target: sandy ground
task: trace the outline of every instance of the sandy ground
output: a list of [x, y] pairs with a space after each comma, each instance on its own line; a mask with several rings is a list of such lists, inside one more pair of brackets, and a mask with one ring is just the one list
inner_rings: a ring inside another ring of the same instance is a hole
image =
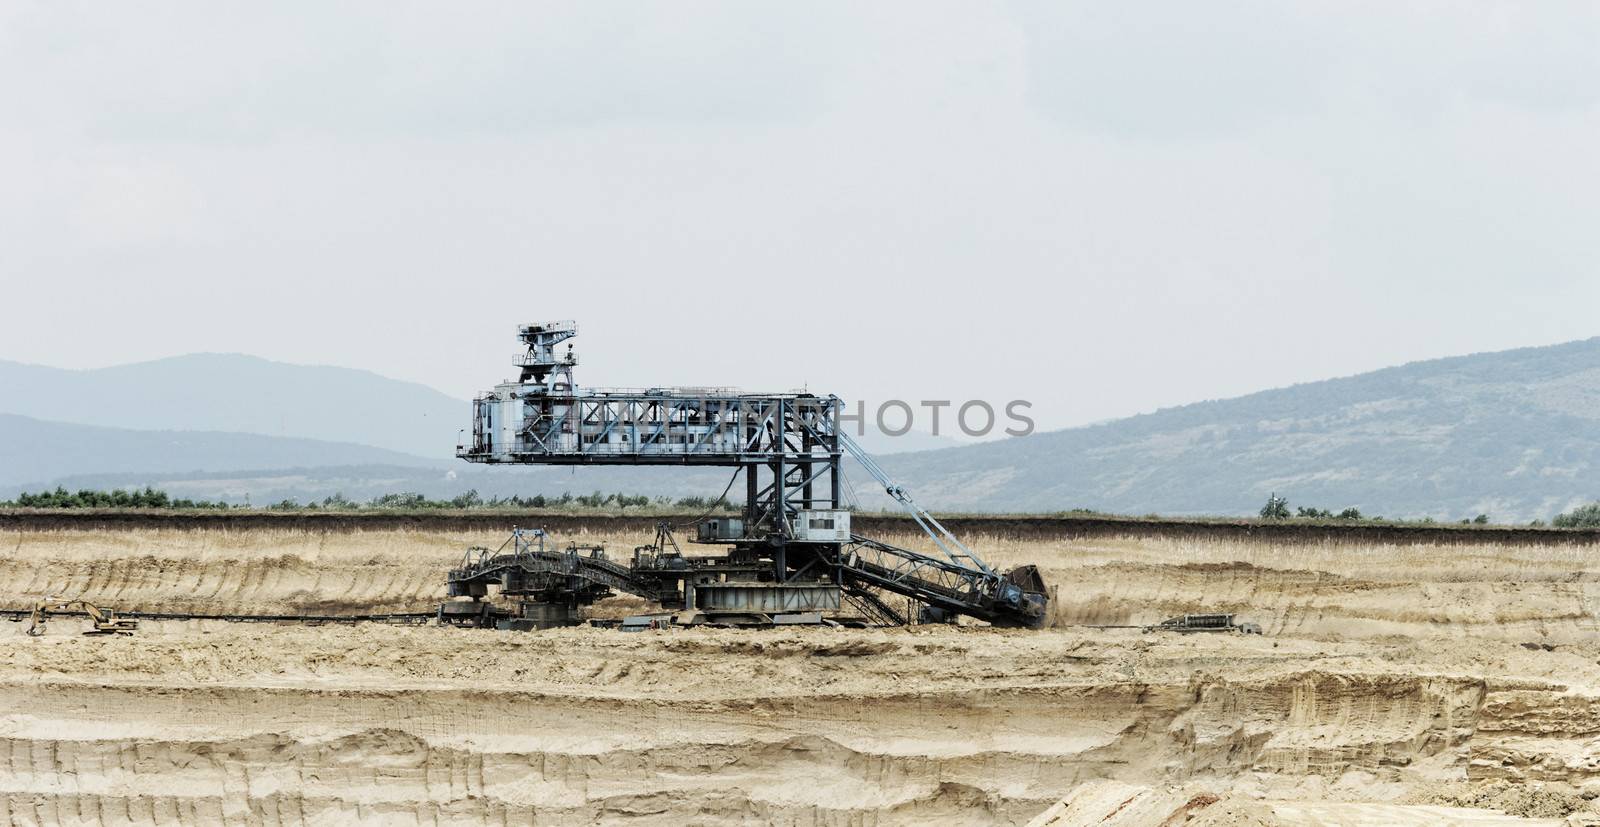
[[[313, 628], [223, 623], [146, 623], [133, 638], [83, 638], [81, 620], [57, 619], [42, 639], [23, 636], [23, 624], [0, 623], [0, 824], [342, 824], [359, 820], [407, 824], [1140, 824], [1600, 824], [1600, 639], [1596, 635], [1600, 569], [1593, 547], [1274, 545], [1137, 539], [1021, 543], [971, 538], [994, 563], [1037, 562], [1058, 591], [1052, 628], [1037, 632], [945, 627], [892, 630], [667, 631], [632, 634], [583, 628], [531, 634], [375, 625]], [[498, 544], [500, 537], [397, 531], [340, 533], [146, 530], [129, 534], [0, 532], [0, 606], [22, 606], [44, 594], [87, 598], [120, 609], [250, 612], [420, 610], [441, 599], [442, 573], [470, 543]], [[1181, 637], [1082, 625], [1147, 623], [1187, 611], [1234, 611], [1264, 627], [1266, 635]], [[625, 538], [567, 538], [628, 552]]]

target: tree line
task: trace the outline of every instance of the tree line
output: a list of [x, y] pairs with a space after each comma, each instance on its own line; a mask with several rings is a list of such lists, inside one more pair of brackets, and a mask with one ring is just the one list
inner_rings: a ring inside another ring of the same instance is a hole
[[143, 490], [128, 490], [116, 489], [108, 491], [84, 489], [72, 493], [59, 486], [55, 490], [36, 493], [21, 492], [15, 500], [0, 502], [0, 506], [35, 508], [142, 508], [167, 509], [225, 509], [231, 507], [226, 503], [170, 497], [166, 492], [146, 486]]
[[[418, 493], [407, 492], [386, 494], [362, 501], [349, 498], [341, 493], [303, 503], [295, 499], [286, 499], [263, 506], [269, 510], [333, 510], [528, 509], [576, 510], [609, 508], [621, 511], [653, 507], [661, 510], [732, 511], [737, 507], [725, 498], [691, 496], [676, 498], [595, 491], [587, 495], [562, 494], [558, 496], [535, 495], [485, 498], [474, 489], [450, 498], [434, 499]], [[0, 501], [0, 507], [60, 509], [254, 509], [247, 496], [243, 503], [175, 498], [155, 488], [69, 491], [59, 485], [55, 490], [36, 493], [22, 492], [14, 500]]]
[[[1299, 507], [1291, 511], [1288, 499], [1273, 493], [1259, 512], [1259, 517], [1264, 520], [1312, 519], [1317, 520], [1385, 521], [1382, 516], [1364, 516], [1357, 508], [1351, 507], [1336, 513], [1330, 510], [1313, 507]], [[1563, 528], [1591, 528], [1600, 527], [1600, 502], [1596, 502], [1559, 514], [1552, 518], [1550, 525]], [[1486, 525], [1492, 523], [1489, 515], [1480, 513], [1474, 517], [1460, 519], [1459, 523], [1465, 525]], [[1397, 520], [1389, 522], [1415, 522], [1423, 524], [1437, 523], [1431, 516], [1413, 521]], [[1536, 519], [1527, 524], [1534, 527], [1544, 526], [1546, 522]]]
[[[653, 508], [657, 510], [735, 512], [741, 507], [725, 498], [690, 496], [676, 498], [595, 491], [586, 495], [562, 494], [558, 496], [537, 495], [484, 498], [475, 488], [452, 498], [435, 499], [413, 492], [389, 493], [360, 502], [341, 493], [304, 503], [289, 498], [264, 506], [267, 510], [310, 511], [473, 509], [496, 510], [541, 509], [559, 510], [612, 509], [619, 511]], [[69, 491], [59, 486], [52, 490], [35, 493], [21, 492], [15, 499], [0, 501], [0, 507], [55, 509], [254, 509], [247, 496], [242, 503], [171, 497], [167, 492], [154, 488]], [[1258, 514], [1261, 519], [1273, 521], [1295, 519], [1383, 522], [1383, 516], [1367, 516], [1354, 506], [1337, 512], [1306, 505], [1292, 509], [1287, 499], [1273, 493]], [[1556, 515], [1549, 524], [1564, 528], [1600, 528], [1600, 501]], [[1490, 516], [1483, 514], [1458, 521], [1463, 524], [1490, 524]], [[1410, 522], [1433, 524], [1432, 517]], [[1530, 525], [1545, 526], [1542, 520], [1533, 520]]]

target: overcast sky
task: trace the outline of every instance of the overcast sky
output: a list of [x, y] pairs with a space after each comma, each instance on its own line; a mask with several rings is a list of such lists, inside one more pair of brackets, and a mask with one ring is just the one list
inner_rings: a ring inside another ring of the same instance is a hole
[[617, 385], [720, 384], [833, 392], [849, 398], [1031, 399], [1040, 426], [1059, 427], [1440, 356], [1600, 335], [1600, 4], [1584, 2], [868, 3], [73, 3], [8, 1], [0, 16], [0, 358], [85, 368], [204, 350], [366, 368], [466, 396], [509, 375], [517, 322], [571, 317], [581, 322], [579, 382]]

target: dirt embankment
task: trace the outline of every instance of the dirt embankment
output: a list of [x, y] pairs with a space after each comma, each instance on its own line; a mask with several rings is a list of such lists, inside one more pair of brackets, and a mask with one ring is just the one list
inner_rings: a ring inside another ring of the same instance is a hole
[[[1037, 541], [968, 533], [968, 542], [995, 566], [1036, 564], [1053, 590], [1052, 621], [1056, 626], [1143, 625], [1188, 612], [1235, 612], [1273, 634], [1344, 639], [1390, 636], [1488, 637], [1515, 642], [1571, 643], [1597, 634], [1596, 611], [1600, 606], [1600, 555], [1593, 546], [1505, 544], [1375, 544], [1239, 541], [1130, 537]], [[298, 529], [279, 526], [273, 529], [211, 528], [100, 530], [0, 530], [0, 607], [23, 608], [44, 597], [82, 598], [125, 610], [225, 613], [354, 613], [431, 610], [444, 596], [444, 574], [470, 546], [498, 547], [506, 538], [503, 528], [450, 531], [407, 529]], [[600, 534], [580, 524], [578, 531], [552, 533], [551, 544], [602, 544], [621, 560], [654, 532]], [[918, 536], [884, 534], [887, 541], [918, 547]]]
[[[1332, 542], [1386, 544], [1476, 545], [1480, 544], [1585, 545], [1600, 543], [1600, 529], [1328, 522], [1277, 522], [1240, 519], [1204, 519], [1018, 515], [961, 515], [940, 518], [957, 535], [977, 535], [1014, 540], [1041, 541], [1126, 537], [1226, 541], [1250, 541], [1283, 544]], [[285, 531], [419, 531], [453, 533], [501, 532], [515, 525], [543, 527], [557, 534], [583, 533], [614, 536], [652, 533], [659, 522], [687, 524], [699, 514], [636, 515], [576, 515], [568, 512], [455, 510], [408, 512], [377, 511], [325, 512], [0, 509], [0, 531], [82, 530], [115, 531], [147, 529]], [[917, 529], [907, 517], [898, 514], [858, 513], [852, 516], [854, 531], [870, 536], [911, 533]]]
[[13, 638], [0, 680], [0, 737], [0, 817], [13, 823], [112, 822], [199, 824], [233, 821], [334, 824], [365, 817], [400, 823], [679, 824], [1021, 824], [1087, 781], [1208, 788], [1226, 796], [1397, 800], [1450, 784], [1502, 779], [1592, 783], [1599, 775], [1586, 746], [1600, 735], [1600, 696], [1540, 676], [1590, 658], [1502, 645], [1493, 654], [1521, 679], [1462, 673], [1466, 658], [1433, 657], [1414, 644], [1316, 646], [1259, 638], [1152, 639], [1137, 633], [1007, 632], [979, 630], [618, 633], [585, 629], [517, 636], [446, 629], [250, 627], [156, 623], [132, 639], [84, 639], [62, 629], [34, 642]]

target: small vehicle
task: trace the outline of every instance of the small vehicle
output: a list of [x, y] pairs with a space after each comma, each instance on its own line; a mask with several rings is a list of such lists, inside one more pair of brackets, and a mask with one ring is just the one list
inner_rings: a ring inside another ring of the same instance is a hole
[[91, 628], [83, 632], [84, 635], [132, 635], [139, 625], [137, 620], [116, 617], [115, 613], [102, 610], [93, 604], [83, 600], [58, 601], [54, 598], [47, 598], [36, 605], [30, 616], [30, 625], [26, 633], [31, 636], [42, 636], [45, 632], [45, 627], [50, 613], [84, 613], [91, 619]]

